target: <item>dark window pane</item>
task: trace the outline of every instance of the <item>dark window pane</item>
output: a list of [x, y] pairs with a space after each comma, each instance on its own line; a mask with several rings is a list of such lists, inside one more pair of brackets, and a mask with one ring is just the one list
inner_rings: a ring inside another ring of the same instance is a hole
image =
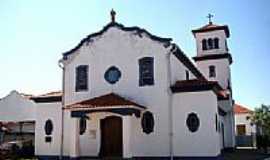
[[111, 67], [106, 71], [104, 76], [106, 81], [111, 84], [115, 84], [121, 77], [121, 73], [119, 69], [117, 67], [113, 66]]
[[86, 130], [87, 123], [86, 118], [80, 118], [80, 135], [84, 134]]
[[186, 70], [186, 80], [189, 80], [189, 71]]
[[154, 128], [154, 118], [152, 113], [148, 111], [146, 111], [143, 115], [141, 124], [142, 126], [143, 132], [147, 134], [149, 134], [153, 132]]
[[202, 50], [207, 50], [207, 42], [204, 38], [202, 41]]
[[86, 65], [80, 65], [82, 66], [78, 66], [76, 69], [76, 85], [75, 89], [77, 93], [77, 91], [87, 90], [88, 88], [88, 66]]
[[47, 120], [45, 123], [44, 130], [45, 130], [45, 134], [47, 135], [51, 135], [53, 130], [53, 124], [51, 120]]
[[208, 49], [213, 49], [213, 41], [210, 37], [210, 39], [208, 39]]
[[152, 57], [146, 57], [139, 60], [139, 84], [140, 86], [149, 85], [153, 85], [154, 83], [154, 65], [153, 61], [154, 62]]
[[48, 143], [48, 142], [52, 142], [52, 137], [50, 136], [46, 136], [45, 138], [45, 142]]
[[191, 132], [196, 132], [198, 129], [200, 125], [200, 122], [198, 117], [197, 114], [193, 113], [190, 113], [187, 118], [186, 123], [186, 124], [188, 128]]
[[216, 75], [215, 66], [209, 66], [209, 77], [216, 77]]
[[219, 40], [220, 39], [216, 38], [214, 40], [214, 48], [217, 49], [219, 48]]
[[216, 131], [218, 131], [218, 117], [216, 113], [215, 118], [215, 123]]

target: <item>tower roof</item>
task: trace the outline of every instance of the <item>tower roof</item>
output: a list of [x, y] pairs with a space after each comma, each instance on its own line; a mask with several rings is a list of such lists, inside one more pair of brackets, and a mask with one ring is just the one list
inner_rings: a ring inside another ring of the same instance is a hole
[[219, 25], [213, 24], [212, 22], [208, 24], [203, 26], [204, 27], [201, 27], [197, 29], [192, 30], [192, 32], [195, 36], [196, 33], [200, 33], [212, 31], [219, 30], [224, 30], [227, 37], [228, 38], [230, 37], [230, 33], [229, 29], [227, 25]]

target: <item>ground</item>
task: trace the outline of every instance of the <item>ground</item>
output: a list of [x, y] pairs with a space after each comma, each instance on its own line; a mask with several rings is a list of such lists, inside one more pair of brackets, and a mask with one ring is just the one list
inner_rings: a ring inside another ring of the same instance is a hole
[[228, 152], [224, 153], [224, 160], [263, 160], [269, 157], [270, 157], [270, 154], [264, 154], [256, 150], [252, 149], [238, 149], [233, 152]]
[[[266, 160], [268, 157], [269, 159], [270, 160], [270, 154], [264, 154], [256, 150], [248, 149], [238, 149], [233, 152], [228, 152], [224, 153], [224, 160]], [[20, 158], [22, 159], [17, 159], [20, 160], [37, 160], [36, 158], [28, 159]], [[0, 160], [2, 160], [1, 158], [3, 157], [0, 157]]]

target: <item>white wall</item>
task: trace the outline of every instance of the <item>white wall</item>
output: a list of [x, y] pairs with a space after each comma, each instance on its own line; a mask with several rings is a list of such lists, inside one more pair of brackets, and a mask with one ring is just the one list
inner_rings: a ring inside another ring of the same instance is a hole
[[186, 80], [186, 71], [189, 71], [189, 79], [196, 79], [196, 78], [189, 69], [188, 69], [173, 55], [171, 55], [170, 58], [170, 62], [171, 66], [170, 64], [171, 76], [171, 84], [173, 84], [177, 81], [182, 80]]
[[[35, 155], [60, 155], [61, 135], [61, 110], [62, 106], [61, 102], [57, 102], [59, 103], [38, 103], [37, 106], [37, 114], [36, 112], [37, 118], [36, 122], [35, 137]], [[45, 142], [45, 138], [46, 136], [44, 126], [45, 128], [45, 122], [49, 119], [52, 121], [53, 125], [53, 129], [51, 137], [52, 137], [52, 141], [50, 142]]]
[[2, 99], [0, 101], [0, 121], [11, 121], [15, 122], [24, 121], [34, 121], [36, 117], [36, 107], [34, 102], [22, 96], [16, 91], [12, 91], [11, 93]]
[[[173, 129], [174, 155], [177, 156], [193, 157], [200, 156], [214, 157], [220, 154], [220, 141], [219, 132], [216, 131], [216, 124], [215, 117], [217, 113], [217, 98], [213, 91], [204, 91], [200, 92], [194, 92], [178, 93], [173, 95], [173, 118], [174, 120], [173, 125]], [[200, 125], [198, 131], [194, 132], [195, 133], [190, 132], [186, 125], [186, 121], [188, 114], [193, 112], [196, 113], [200, 121]]]
[[[72, 103], [109, 93], [114, 92], [128, 99], [148, 107], [148, 108], [154, 115], [156, 119], [155, 133], [147, 136], [139, 132], [134, 134], [136, 141], [133, 148], [134, 154], [140, 156], [144, 155], [153, 156], [169, 156], [169, 124], [168, 109], [169, 97], [168, 93], [170, 88], [168, 68], [169, 64], [167, 58], [169, 52], [169, 48], [165, 48], [160, 42], [153, 41], [144, 35], [142, 38], [129, 32], [125, 32], [118, 29], [119, 28], [112, 27], [101, 36], [94, 39], [94, 42], [88, 45], [84, 44], [78, 51], [69, 57], [71, 59], [66, 62], [65, 87], [65, 100], [66, 104], [72, 104]], [[154, 73], [155, 81], [153, 86], [147, 86], [139, 87], [139, 69], [138, 60], [146, 56], [154, 57]], [[88, 64], [89, 66], [89, 91], [76, 93], [75, 90], [75, 69], [77, 65]], [[109, 84], [105, 81], [104, 76], [105, 71], [112, 66], [118, 67], [122, 74], [121, 79], [114, 85]]]
[[[196, 62], [197, 66], [202, 73], [208, 80], [213, 81], [218, 81], [222, 88], [227, 89], [228, 85], [228, 81], [230, 81], [230, 65], [228, 59], [224, 58], [226, 59], [218, 59], [212, 60], [198, 61]], [[209, 77], [209, 67], [210, 65], [214, 65], [216, 69], [216, 77]]]
[[[116, 116], [121, 117], [123, 126], [123, 155], [125, 158], [129, 158], [133, 156], [134, 154], [133, 150], [134, 144], [136, 140], [133, 133], [133, 121], [140, 120], [134, 116], [122, 116], [118, 114], [108, 113], [109, 112], [105, 112], [103, 113], [96, 113], [88, 114], [89, 120], [87, 120], [87, 125], [85, 133], [79, 136], [77, 144], [78, 144], [78, 152], [77, 156], [92, 156], [94, 157], [99, 155], [101, 144], [101, 135], [100, 120], [105, 118], [109, 116]], [[71, 155], [71, 150], [73, 144], [74, 146], [74, 144], [73, 140], [71, 143], [70, 139], [72, 132], [70, 132], [74, 126], [73, 127], [71, 121], [78, 121], [78, 118], [70, 118], [70, 112], [66, 111], [65, 115], [66, 117], [65, 121], [64, 138], [64, 155], [67, 156]], [[141, 128], [138, 132], [142, 132]]]

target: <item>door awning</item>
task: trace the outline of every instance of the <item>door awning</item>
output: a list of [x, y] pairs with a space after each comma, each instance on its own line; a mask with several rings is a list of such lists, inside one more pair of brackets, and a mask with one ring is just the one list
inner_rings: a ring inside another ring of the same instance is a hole
[[140, 115], [141, 111], [146, 109], [147, 107], [144, 106], [132, 101], [122, 97], [114, 93], [110, 93], [105, 95], [104, 95], [79, 102], [64, 107], [65, 110], [70, 110], [71, 112], [71, 117], [82, 117], [86, 115], [87, 113], [104, 112], [110, 112], [119, 114], [124, 115], [130, 115], [134, 114], [138, 117], [140, 117]]

